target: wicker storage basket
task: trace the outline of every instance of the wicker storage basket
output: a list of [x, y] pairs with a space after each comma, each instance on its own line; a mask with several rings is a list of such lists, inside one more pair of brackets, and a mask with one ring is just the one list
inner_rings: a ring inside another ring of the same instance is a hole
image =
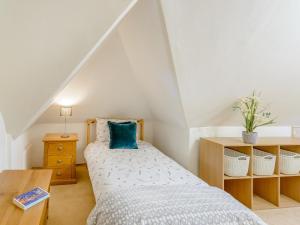
[[250, 157], [248, 155], [226, 148], [225, 148], [224, 155], [224, 173], [229, 176], [246, 176], [248, 172], [249, 166]]
[[253, 172], [255, 175], [259, 175], [263, 176], [263, 175], [267, 176], [268, 175], [273, 175], [274, 173], [276, 158], [276, 156], [270, 153], [265, 152], [257, 149], [253, 149]]
[[280, 161], [280, 172], [284, 174], [295, 174], [299, 173], [300, 169], [300, 154], [294, 152], [283, 150], [281, 148]]

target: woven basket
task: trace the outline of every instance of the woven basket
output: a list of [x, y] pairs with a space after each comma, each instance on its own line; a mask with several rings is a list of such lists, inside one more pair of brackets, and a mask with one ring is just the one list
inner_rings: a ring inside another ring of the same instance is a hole
[[281, 151], [280, 158], [280, 172], [284, 174], [296, 174], [300, 172], [300, 154], [294, 152], [283, 150], [281, 148], [280, 153]]
[[274, 173], [276, 158], [276, 156], [270, 153], [265, 152], [257, 149], [253, 149], [253, 172], [255, 175], [259, 175], [261, 176], [265, 175], [265, 176], [269, 175], [273, 175]]
[[248, 172], [249, 166], [250, 157], [248, 155], [226, 148], [225, 148], [224, 155], [224, 173], [229, 176], [246, 176]]

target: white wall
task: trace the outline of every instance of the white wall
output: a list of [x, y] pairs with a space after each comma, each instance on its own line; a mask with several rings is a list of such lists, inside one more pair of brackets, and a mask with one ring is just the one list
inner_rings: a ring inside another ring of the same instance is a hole
[[101, 40], [126, 11], [137, 1], [133, 0], [103, 0], [79, 1], [67, 0], [55, 1], [47, 0], [43, 1], [33, 0], [24, 1], [10, 0], [2, 0], [0, 3], [0, 26], [1, 28], [0, 57], [1, 64], [0, 69], [0, 108], [6, 123], [7, 131], [15, 137], [19, 135], [24, 128], [28, 127], [40, 113], [48, 107], [52, 97], [65, 86], [80, 64], [88, 55], [90, 50], [96, 45], [97, 41]]
[[154, 140], [153, 145], [162, 151], [167, 155], [176, 161], [184, 167], [188, 169], [190, 168], [189, 161], [188, 149], [189, 145], [188, 143], [189, 139], [189, 129], [180, 127], [175, 124], [168, 124], [160, 121], [156, 121], [153, 126], [153, 132]]
[[10, 154], [9, 152], [10, 158], [10, 169], [27, 169], [32, 167], [31, 162], [32, 152], [32, 145], [30, 140], [29, 137], [28, 131], [26, 131], [26, 132], [20, 135], [16, 138], [14, 139], [10, 138], [10, 149], [9, 147]]
[[263, 92], [263, 96], [266, 103], [270, 103], [270, 109], [277, 118], [278, 125], [300, 124], [300, 105], [296, 103], [299, 101], [300, 91], [298, 87], [300, 66], [298, 60], [300, 53], [300, 28], [299, 24], [300, 16], [300, 2], [292, 0], [281, 1], [277, 0], [255, 0], [251, 1], [229, 0], [161, 0], [165, 20], [177, 77], [179, 89], [186, 118], [189, 127], [208, 126], [241, 125], [240, 117], [233, 113], [231, 107], [234, 101], [239, 97], [250, 94], [253, 89]]
[[7, 140], [6, 128], [5, 127], [4, 120], [3, 120], [1, 112], [0, 113], [0, 170], [6, 168], [7, 158], [7, 148], [6, 144]]
[[31, 167], [30, 162], [30, 156], [31, 146], [29, 142], [28, 134], [27, 132], [19, 136], [18, 138], [14, 139], [6, 131], [6, 130], [4, 122], [0, 111], [0, 170], [7, 169], [24, 169], [29, 168]]

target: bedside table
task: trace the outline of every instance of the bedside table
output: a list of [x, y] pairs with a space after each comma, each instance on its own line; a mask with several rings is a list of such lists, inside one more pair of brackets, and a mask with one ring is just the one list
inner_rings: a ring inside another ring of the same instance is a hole
[[62, 138], [60, 134], [46, 134], [43, 140], [44, 144], [44, 167], [53, 170], [53, 173], [51, 179], [51, 185], [62, 184], [69, 184], [76, 183], [76, 144], [78, 140], [77, 134], [72, 134], [67, 138]]

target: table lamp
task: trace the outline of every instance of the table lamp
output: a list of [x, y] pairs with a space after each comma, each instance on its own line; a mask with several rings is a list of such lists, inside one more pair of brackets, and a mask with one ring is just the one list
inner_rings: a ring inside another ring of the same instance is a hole
[[67, 134], [66, 124], [67, 120], [67, 117], [71, 117], [72, 115], [72, 107], [70, 106], [61, 106], [60, 111], [60, 116], [64, 116], [65, 127], [64, 128], [64, 134], [60, 136], [63, 138], [68, 138], [69, 136], [69, 134]]

